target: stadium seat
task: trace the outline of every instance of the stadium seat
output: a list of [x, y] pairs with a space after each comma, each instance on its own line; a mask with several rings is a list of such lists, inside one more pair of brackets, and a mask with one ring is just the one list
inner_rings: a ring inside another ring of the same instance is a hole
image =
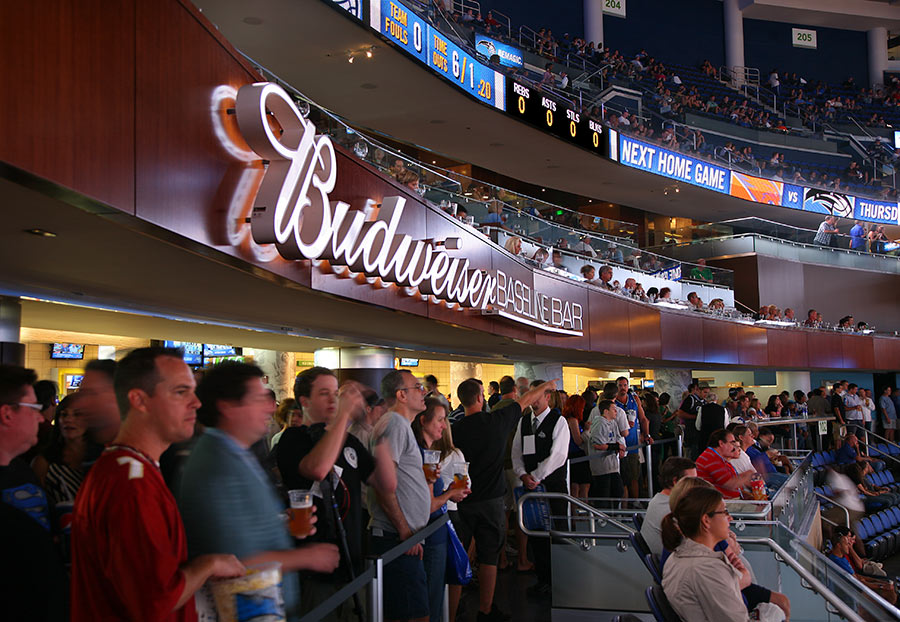
[[642, 562], [657, 584], [661, 584], [662, 578], [660, 564], [658, 558], [652, 552], [640, 532], [634, 532], [629, 535], [631, 543]]
[[655, 585], [646, 589], [645, 596], [656, 621], [659, 622], [683, 622], [677, 614], [671, 606], [660, 585]]
[[641, 530], [644, 518], [644, 515], [639, 513], [632, 513], [632, 519], [633, 523], [638, 531]]

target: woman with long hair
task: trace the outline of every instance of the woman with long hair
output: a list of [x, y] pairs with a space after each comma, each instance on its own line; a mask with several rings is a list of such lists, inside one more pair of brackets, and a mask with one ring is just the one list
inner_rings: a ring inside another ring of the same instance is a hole
[[75, 497], [87, 473], [89, 464], [99, 456], [103, 448], [90, 442], [86, 434], [87, 426], [79, 406], [80, 396], [76, 393], [64, 398], [57, 406], [49, 444], [42, 454], [35, 457], [32, 467], [53, 504], [74, 503]]
[[[566, 419], [570, 432], [569, 459], [585, 457], [585, 446], [582, 434], [585, 428], [583, 417], [585, 406], [585, 399], [580, 395], [576, 394], [568, 398], [562, 412], [562, 416]], [[587, 461], [570, 464], [570, 476], [572, 484], [571, 495], [577, 498], [587, 499], [591, 481], [590, 465]]]
[[721, 493], [713, 488], [696, 487], [688, 494], [679, 497], [673, 511], [663, 519], [661, 528], [664, 547], [673, 552], [664, 565], [662, 587], [672, 607], [681, 618], [693, 622], [748, 622], [750, 618], [740, 591], [751, 584], [750, 573], [737, 556], [732, 553], [714, 550], [718, 543], [729, 538], [731, 518]]
[[[448, 531], [445, 524], [425, 540], [423, 559], [427, 582], [429, 600], [430, 622], [440, 622], [442, 617], [448, 542]], [[443, 442], [444, 431], [448, 429], [447, 409], [440, 400], [433, 398], [426, 398], [426, 409], [418, 414], [412, 422], [412, 429], [421, 450], [439, 450], [434, 446], [439, 442]], [[446, 474], [441, 469], [433, 485], [430, 521], [436, 520], [445, 512], [444, 505], [451, 501], [457, 503], [463, 500], [470, 492], [469, 488], [448, 487], [445, 481], [452, 482], [453, 474]], [[451, 607], [455, 606], [451, 589]]]
[[285, 398], [280, 404], [273, 417], [274, 421], [280, 428], [272, 437], [269, 443], [270, 450], [275, 448], [284, 432], [288, 427], [298, 427], [302, 425], [302, 410], [299, 404], [292, 398]]

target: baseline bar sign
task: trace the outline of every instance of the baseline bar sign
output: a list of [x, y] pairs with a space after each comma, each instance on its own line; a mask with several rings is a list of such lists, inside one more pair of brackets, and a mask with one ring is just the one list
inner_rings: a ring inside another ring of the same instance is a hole
[[731, 171], [699, 159], [693, 158], [620, 135], [619, 152], [619, 161], [624, 165], [718, 192], [728, 194], [730, 190]]
[[[335, 149], [329, 135], [317, 135], [314, 124], [302, 116], [287, 92], [273, 83], [258, 83], [242, 87], [238, 92], [235, 106], [238, 129], [253, 152], [268, 162], [259, 191], [255, 197], [250, 222], [251, 233], [256, 244], [273, 244], [284, 259], [322, 261], [321, 268], [326, 271], [325, 264], [402, 287], [438, 302], [499, 315], [545, 331], [583, 337], [582, 305], [537, 292], [532, 284], [508, 277], [505, 273], [471, 267], [469, 258], [448, 251], [461, 251], [462, 239], [451, 236], [443, 240], [419, 239], [399, 232], [407, 200], [401, 196], [385, 197], [379, 207], [369, 199], [364, 209], [352, 209], [347, 202], [330, 200], [338, 175]], [[283, 131], [277, 136], [270, 125], [270, 113]]]

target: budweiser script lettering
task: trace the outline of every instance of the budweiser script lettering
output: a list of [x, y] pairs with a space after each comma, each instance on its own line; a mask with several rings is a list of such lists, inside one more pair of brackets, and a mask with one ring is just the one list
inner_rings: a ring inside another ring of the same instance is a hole
[[[409, 288], [416, 288], [422, 294], [449, 303], [493, 313], [549, 331], [573, 335], [582, 335], [582, 306], [541, 294], [528, 285], [503, 273], [470, 268], [470, 261], [464, 256], [450, 256], [446, 250], [461, 250], [461, 239], [448, 238], [442, 242], [414, 239], [409, 235], [397, 233], [406, 204], [404, 197], [386, 197], [379, 208], [352, 209], [346, 202], [329, 200], [337, 179], [335, 150], [329, 136], [316, 134], [314, 124], [302, 116], [288, 94], [280, 87], [270, 82], [243, 86], [236, 96], [236, 113], [239, 129], [252, 150], [269, 163], [255, 201], [251, 217], [251, 234], [257, 244], [273, 244], [285, 259], [327, 260], [330, 264], [346, 266], [352, 271]], [[280, 136], [275, 135], [269, 121], [269, 111], [283, 130]]]

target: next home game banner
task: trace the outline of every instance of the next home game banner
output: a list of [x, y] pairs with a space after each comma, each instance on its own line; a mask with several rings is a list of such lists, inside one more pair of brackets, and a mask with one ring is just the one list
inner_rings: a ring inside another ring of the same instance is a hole
[[371, 3], [370, 25], [390, 40], [459, 88], [463, 89], [481, 101], [502, 110], [505, 109], [505, 81], [504, 76], [487, 67], [431, 26], [403, 4], [395, 0], [376, 0]]
[[892, 203], [867, 199], [859, 197], [854, 197], [855, 201], [854, 208], [854, 218], [861, 220], [886, 224], [900, 224], [900, 210], [897, 203]]
[[730, 171], [702, 160], [686, 156], [620, 135], [619, 150], [619, 161], [627, 166], [649, 172], [725, 194], [730, 194]]

